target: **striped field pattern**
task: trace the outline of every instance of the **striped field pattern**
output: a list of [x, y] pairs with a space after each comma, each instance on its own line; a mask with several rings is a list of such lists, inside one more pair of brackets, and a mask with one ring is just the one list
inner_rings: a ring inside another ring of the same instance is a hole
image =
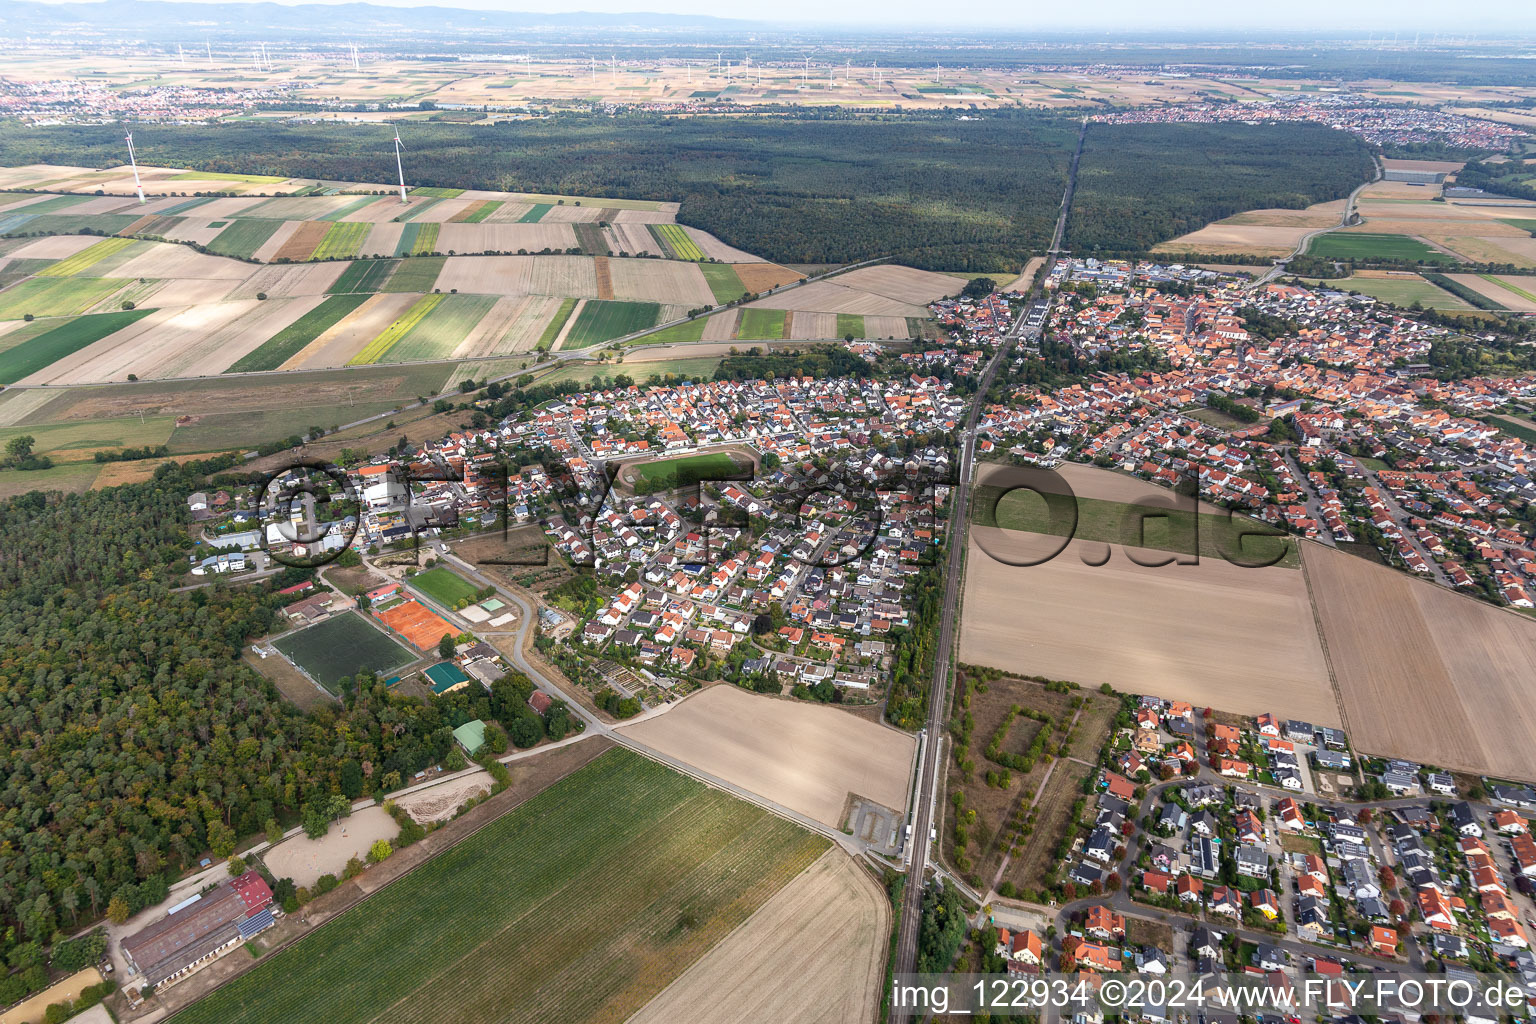
[[439, 294], [423, 295], [398, 319], [371, 341], [355, 356], [348, 362], [349, 366], [368, 365], [379, 361], [393, 346], [407, 335], [443, 301], [445, 296]]

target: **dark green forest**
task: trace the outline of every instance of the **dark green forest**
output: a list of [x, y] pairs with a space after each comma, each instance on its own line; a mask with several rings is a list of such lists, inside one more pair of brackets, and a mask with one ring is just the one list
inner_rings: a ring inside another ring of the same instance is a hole
[[1065, 243], [1076, 252], [1136, 252], [1245, 210], [1261, 208], [1301, 209], [1314, 203], [1341, 198], [1374, 175], [1374, 165], [1367, 147], [1351, 134], [1311, 124], [1195, 124], [1095, 125], [1087, 133]]
[[305, 809], [390, 788], [450, 753], [452, 728], [473, 718], [499, 718], [516, 729], [526, 688], [425, 702], [390, 694], [369, 676], [347, 702], [305, 715], [283, 700], [273, 686], [237, 660], [242, 646], [274, 625], [286, 600], [272, 584], [172, 592], [187, 561], [186, 495], [201, 486], [195, 468], [166, 464], [152, 482], [75, 495], [33, 493], [0, 503], [0, 726], [6, 767], [0, 801], [0, 915], [6, 948], [19, 941], [42, 943], [106, 912], [111, 902], [131, 912], [164, 897], [166, 883], [205, 855], [225, 858], [243, 838], [302, 821]]
[[[783, 263], [844, 263], [888, 254], [911, 266], [958, 271], [1012, 271], [1049, 242], [1077, 129], [1072, 118], [1020, 113], [962, 122], [952, 116], [913, 116], [890, 120], [843, 117], [681, 118], [571, 115], [490, 126], [419, 124], [406, 128], [406, 175], [413, 184], [679, 201], [679, 220], [711, 232], [733, 245]], [[252, 123], [217, 126], [141, 126], [134, 136], [140, 162], [205, 170], [377, 182], [396, 178], [390, 128]], [[109, 126], [25, 127], [0, 125], [0, 164], [56, 163], [111, 167], [123, 163], [121, 132]]]

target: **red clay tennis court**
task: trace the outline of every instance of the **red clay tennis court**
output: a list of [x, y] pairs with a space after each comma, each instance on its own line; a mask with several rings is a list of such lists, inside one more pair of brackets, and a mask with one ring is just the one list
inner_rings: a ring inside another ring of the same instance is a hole
[[425, 651], [435, 647], [445, 634], [456, 636], [461, 632], [449, 623], [416, 601], [408, 599], [387, 610], [376, 612], [377, 617], [387, 626], [420, 650]]

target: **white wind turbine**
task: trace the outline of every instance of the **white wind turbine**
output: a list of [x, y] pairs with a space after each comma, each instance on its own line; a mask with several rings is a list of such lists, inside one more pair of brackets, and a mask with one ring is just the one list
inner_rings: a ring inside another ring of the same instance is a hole
[[138, 200], [141, 204], [145, 202], [145, 194], [140, 179], [136, 162], [136, 155], [131, 132], [128, 132], [125, 137], [132, 167], [136, 191]]
[[403, 176], [403, 165], [401, 157], [403, 146], [396, 127], [393, 143], [397, 160], [397, 170], [399, 177], [400, 200], [402, 204], [408, 204], [407, 194]]

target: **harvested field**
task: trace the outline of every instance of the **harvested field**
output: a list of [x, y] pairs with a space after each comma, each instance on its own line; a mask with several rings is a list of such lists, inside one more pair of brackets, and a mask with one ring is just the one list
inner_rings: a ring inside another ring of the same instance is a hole
[[884, 972], [885, 940], [890, 931], [890, 902], [868, 873], [841, 850], [834, 847], [776, 894], [754, 914], [628, 1020], [627, 1024], [668, 1024], [683, 1020], [777, 1021], [786, 1024], [872, 1024], [877, 1018]]
[[230, 298], [254, 298], [263, 293], [272, 298], [322, 295], [329, 291], [341, 275], [351, 265], [338, 262], [319, 265], [272, 265], [259, 268], [246, 280], [229, 292]]
[[834, 709], [753, 694], [731, 685], [716, 685], [687, 698], [666, 713], [620, 728], [632, 739], [831, 826], [841, 827], [849, 795], [861, 796], [899, 812], [905, 810], [916, 739], [912, 735]]
[[333, 923], [318, 929], [180, 1014], [187, 1024], [261, 1024], [276, 1019], [309, 1019], [348, 1024], [384, 1020], [404, 1024], [450, 1019], [490, 1024], [623, 1022], [824, 853], [828, 843], [758, 808], [722, 794], [627, 751], [610, 750], [391, 883]]
[[832, 279], [839, 285], [915, 305], [922, 306], [948, 295], [958, 294], [962, 283], [949, 275], [889, 264], [885, 264], [855, 270]]
[[334, 225], [323, 221], [303, 221], [274, 254], [273, 260], [301, 261], [309, 259]]
[[99, 243], [97, 237], [84, 235], [55, 235], [26, 241], [10, 253], [13, 258], [30, 259], [65, 260]]
[[[717, 300], [699, 267], [695, 264], [655, 260], [616, 259], [607, 261], [613, 285], [613, 299], [684, 305], [689, 307], [713, 305]], [[741, 290], [737, 290], [732, 298], [739, 297]]]
[[650, 254], [663, 255], [663, 249], [650, 232], [647, 225], [639, 224], [624, 224], [612, 223], [604, 232], [605, 244], [613, 253]]
[[488, 302], [492, 303], [451, 354], [454, 358], [475, 358], [500, 354], [499, 344], [527, 305], [542, 300], [527, 296], [506, 296], [498, 298], [483, 297]]
[[[1025, 567], [1000, 563], [977, 543], [1010, 558], [1037, 558], [1061, 545], [1058, 538], [974, 525], [968, 557], [961, 635], [961, 660], [1017, 673], [1073, 680], [1091, 688], [1105, 683], [1247, 714], [1282, 706], [1288, 714], [1325, 724], [1341, 724], [1329, 674], [1317, 636], [1302, 572], [1276, 566], [1251, 570], [1207, 557], [1195, 565], [1140, 566], [1131, 562], [1120, 548], [1105, 565], [1094, 566], [1109, 545], [1097, 541], [1073, 540], [1056, 557], [1042, 564]], [[1164, 553], [1133, 549], [1146, 562], [1168, 557]]]
[[1499, 304], [1502, 308], [1523, 312], [1536, 312], [1536, 279], [1521, 277], [1502, 278], [1492, 275], [1468, 274], [1448, 274], [1451, 279]]
[[840, 315], [825, 313], [798, 313], [794, 314], [789, 336], [795, 340], [826, 339], [842, 336], [837, 331]]
[[419, 296], [401, 316], [390, 324], [349, 360], [348, 365], [365, 365], [381, 361], [391, 349], [401, 342], [447, 298], [439, 293]]
[[771, 288], [796, 281], [806, 276], [795, 271], [770, 263], [760, 262], [733, 263], [733, 268], [742, 282], [745, 289], [755, 293], [761, 293]]
[[798, 311], [844, 313], [875, 315], [928, 317], [928, 311], [925, 307], [844, 286], [839, 277], [828, 281], [819, 281], [786, 290], [755, 301], [748, 308], [780, 309]]
[[232, 259], [200, 253], [185, 246], [166, 243], [152, 243], [146, 251], [118, 268], [118, 273], [125, 278], [197, 279], [243, 281], [253, 273], [252, 266]]
[[332, 823], [326, 836], [317, 840], [301, 834], [286, 839], [261, 855], [262, 862], [275, 878], [290, 878], [298, 887], [311, 887], [325, 874], [340, 878], [350, 858], [365, 860], [371, 845], [379, 839], [392, 840], [400, 832], [396, 821], [377, 804], [354, 812], [348, 816]]
[[376, 617], [391, 629], [421, 651], [434, 650], [444, 634], [457, 636], [460, 630], [415, 600], [408, 599], [386, 611], [375, 612]]
[[591, 257], [561, 256], [481, 256], [477, 257], [448, 257], [435, 284], [446, 292], [455, 288], [462, 292], [498, 295], [540, 295], [596, 297], [598, 293], [594, 263]]
[[500, 224], [493, 223], [461, 224], [450, 223], [442, 225], [435, 248], [442, 252], [454, 251], [459, 253], [512, 252], [525, 249], [532, 254], [547, 249], [562, 251], [578, 245], [576, 232], [568, 224], [528, 224], [522, 223]]
[[1536, 776], [1536, 622], [1325, 546], [1308, 544], [1303, 558], [1330, 660], [1341, 693], [1351, 741], [1357, 750], [1377, 755], [1406, 757], [1451, 769], [1525, 779]]
[[34, 375], [47, 373], [52, 365], [92, 346], [102, 339], [133, 324], [147, 316], [153, 310], [133, 310], [85, 316], [62, 322], [20, 344], [0, 349], [0, 385], [10, 385]]
[[360, 250], [360, 256], [370, 257], [391, 256], [396, 254], [406, 225], [387, 222], [374, 224]]
[[223, 373], [235, 361], [262, 346], [276, 333], [280, 333], [315, 309], [323, 300], [322, 296], [310, 295], [292, 299], [272, 299], [259, 303], [255, 307], [218, 329], [208, 331], [204, 338], [186, 338], [180, 347], [161, 358], [148, 373], [139, 373], [141, 377], [195, 377]]
[[482, 769], [463, 776], [399, 798], [395, 801], [420, 825], [451, 820], [457, 810], [470, 798], [490, 791], [494, 782], [489, 773]]
[[[509, 299], [521, 303], [514, 317], [498, 339], [494, 341], [494, 354], [528, 352], [538, 345], [561, 310], [565, 308], [565, 317], [569, 314], [568, 302], [573, 307], [576, 300], [537, 296], [531, 296], [524, 299]], [[560, 325], [564, 324], [564, 317], [560, 317]]]
[[681, 228], [707, 258], [730, 264], [741, 263], [764, 263], [760, 257], [728, 245], [713, 235], [700, 229], [686, 226]]
[[736, 338], [737, 324], [739, 320], [741, 310], [733, 309], [708, 317], [701, 337], [701, 341], [716, 342], [728, 342]]
[[905, 339], [913, 335], [906, 317], [880, 316], [863, 316], [864, 330], [864, 338], [884, 338]]

